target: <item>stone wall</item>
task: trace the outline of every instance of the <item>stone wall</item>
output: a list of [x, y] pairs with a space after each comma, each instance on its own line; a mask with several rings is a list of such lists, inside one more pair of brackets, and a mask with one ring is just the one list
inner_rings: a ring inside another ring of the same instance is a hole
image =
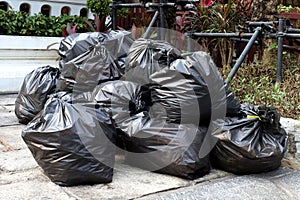
[[288, 149], [287, 156], [296, 157], [296, 158], [300, 158], [300, 121], [288, 118], [281, 118], [281, 121], [280, 121], [282, 125], [287, 132], [289, 137], [288, 142]]

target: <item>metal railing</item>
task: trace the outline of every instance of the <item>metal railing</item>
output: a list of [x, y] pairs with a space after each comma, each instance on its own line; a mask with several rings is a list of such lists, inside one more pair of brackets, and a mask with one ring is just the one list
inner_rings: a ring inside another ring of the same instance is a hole
[[[258, 38], [277, 39], [278, 48], [277, 51], [277, 61], [276, 82], [281, 82], [282, 76], [282, 65], [283, 53], [284, 49], [289, 50], [296, 51], [300, 51], [300, 29], [292, 28], [286, 19], [279, 19], [278, 21], [268, 22], [248, 22], [248, 30], [253, 30], [246, 33], [241, 32], [229, 33], [214, 33], [192, 32], [188, 32], [184, 34], [191, 38], [197, 38], [201, 37], [206, 38], [215, 38], [220, 37], [225, 38], [238, 39], [242, 42], [246, 42], [247, 43], [245, 47], [232, 68], [228, 76], [225, 81], [228, 85], [230, 81], [231, 81], [248, 54], [252, 46], [259, 43]], [[147, 38], [149, 34], [151, 29], [159, 16], [159, 27], [164, 27], [164, 7], [174, 7], [178, 4], [174, 3], [166, 3], [162, 1], [164, 0], [159, 0], [159, 3], [132, 3], [126, 4], [122, 3], [118, 3], [114, 0], [110, 5], [112, 9], [112, 26], [113, 30], [117, 30], [117, 9], [124, 8], [158, 8], [155, 13], [143, 37]], [[284, 39], [293, 39], [299, 45], [297, 46], [284, 45]], [[179, 3], [180, 1], [176, 2]]]
[[[300, 29], [291, 28], [285, 19], [279, 19], [278, 21], [270, 22], [248, 22], [248, 27], [251, 27], [253, 30], [253, 32], [247, 33], [238, 32], [232, 33], [205, 33], [189, 32], [185, 34], [190, 37], [194, 38], [205, 37], [205, 38], [210, 37], [214, 38], [218, 37], [227, 38], [236, 38], [240, 39], [249, 38], [249, 40], [245, 40], [242, 42], [247, 42], [247, 44], [237, 60], [225, 81], [227, 84], [231, 81], [241, 65], [244, 61], [252, 46], [258, 43], [257, 39], [260, 37], [268, 39], [277, 39], [277, 43], [278, 47], [277, 52], [277, 65], [276, 78], [276, 82], [281, 82], [282, 76], [282, 66], [283, 52], [285, 48], [285, 50], [300, 51]], [[299, 46], [294, 46], [284, 45], [284, 39], [295, 39]]]

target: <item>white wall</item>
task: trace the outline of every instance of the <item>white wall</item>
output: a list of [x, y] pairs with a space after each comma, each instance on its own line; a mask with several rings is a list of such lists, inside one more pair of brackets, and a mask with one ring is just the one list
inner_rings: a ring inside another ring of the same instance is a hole
[[[65, 6], [67, 6], [71, 8], [70, 13], [70, 15], [80, 15], [80, 11], [82, 8], [86, 8], [86, 1], [84, 0], [70, 1], [72, 0], [3, 0], [3, 1], [8, 3], [12, 8], [13, 10], [17, 10], [18, 11], [21, 4], [24, 3], [28, 3], [30, 6], [30, 15], [34, 15], [36, 13], [40, 12], [42, 6], [47, 4], [47, 5], [51, 6], [51, 11], [50, 15], [53, 16], [59, 16], [61, 13], [61, 8]], [[89, 18], [93, 18], [92, 14], [89, 11], [88, 16]]]
[[[18, 92], [20, 88], [25, 76], [33, 70], [39, 67], [49, 65], [55, 67], [59, 66], [58, 60], [59, 56], [56, 49], [58, 49], [60, 41], [64, 38], [60, 37], [44, 37], [22, 36], [18, 36], [0, 35], [0, 93], [13, 92]], [[47, 46], [56, 42], [58, 43], [50, 48], [52, 49], [47, 51]]]

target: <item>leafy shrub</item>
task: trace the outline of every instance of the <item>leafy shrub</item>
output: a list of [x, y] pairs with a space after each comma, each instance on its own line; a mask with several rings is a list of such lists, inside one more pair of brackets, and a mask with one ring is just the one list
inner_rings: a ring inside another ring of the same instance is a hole
[[[111, 16], [112, 14], [112, 10], [109, 6], [110, 3], [112, 3], [112, 0], [100, 0], [102, 1], [96, 0], [87, 0], [86, 3], [87, 7], [93, 12], [94, 16], [94, 24], [89, 25], [95, 27], [95, 31], [102, 32], [108, 31], [109, 27], [110, 29], [112, 24], [110, 23], [111, 21], [108, 23], [107, 22], [107, 16]], [[126, 17], [126, 15], [128, 12], [128, 8], [120, 8], [122, 9], [117, 9], [117, 16], [120, 17]]]
[[65, 15], [61, 16], [54, 16], [48, 17], [40, 13], [30, 16], [26, 13], [12, 10], [5, 11], [0, 9], [0, 34], [5, 35], [13, 35], [36, 36], [49, 36], [53, 37], [58, 36], [62, 36], [62, 29], [66, 28], [67, 23], [77, 24], [77, 32], [85, 32], [90, 31], [90, 26], [84, 21], [88, 20], [87, 18], [78, 16], [69, 16]]
[[[247, 103], [257, 105], [265, 104], [269, 106], [276, 106], [280, 110], [283, 117], [288, 117], [296, 119], [300, 119], [300, 67], [299, 69], [300, 59], [291, 54], [285, 54], [283, 62], [283, 74], [281, 83], [276, 84], [276, 60], [277, 56], [271, 54], [268, 61], [265, 60], [240, 67], [237, 73], [231, 83], [231, 87], [242, 103]], [[224, 67], [222, 72], [226, 78], [229, 73], [229, 67]]]
[[[252, 1], [246, 1], [240, 0], [236, 1], [232, 0], [228, 0], [226, 3], [222, 0], [216, 0], [211, 7], [205, 8], [201, 5], [196, 4], [196, 11], [191, 11], [189, 15], [185, 17], [185, 22], [184, 29], [198, 32], [215, 33], [221, 33], [236, 32], [236, 25], [244, 25], [245, 21], [247, 21], [248, 16], [250, 7]], [[223, 38], [211, 38], [207, 39], [207, 45], [209, 50], [218, 50], [220, 54], [222, 62], [222, 66], [231, 65], [234, 48], [233, 43], [230, 39], [222, 37]]]

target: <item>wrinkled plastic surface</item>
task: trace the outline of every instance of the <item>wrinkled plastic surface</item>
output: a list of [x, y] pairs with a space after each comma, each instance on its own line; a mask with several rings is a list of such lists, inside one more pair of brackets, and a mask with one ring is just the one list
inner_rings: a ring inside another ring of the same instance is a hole
[[59, 69], [49, 66], [43, 66], [37, 68], [25, 76], [22, 85], [15, 101], [15, 113], [20, 123], [26, 124], [34, 118], [42, 109], [48, 97], [47, 96], [55, 91], [55, 90], [59, 75]]
[[124, 31], [111, 31], [108, 33], [90, 33], [72, 34], [61, 42], [59, 53], [61, 57], [60, 63], [61, 73], [58, 86], [58, 91], [68, 91], [79, 92], [91, 90], [97, 85], [106, 81], [118, 79], [123, 75], [124, 71], [125, 57], [128, 50], [133, 41], [130, 32]]
[[132, 45], [129, 50], [126, 60], [126, 81], [133, 81], [139, 83], [143, 85], [151, 82], [150, 81], [149, 77], [153, 74], [157, 72], [166, 67], [169, 67], [170, 63], [177, 59], [182, 57], [180, 51], [168, 43], [164, 41], [160, 41], [143, 39], [137, 39]]
[[149, 93], [149, 89], [136, 83], [125, 81], [113, 81], [97, 87], [93, 93], [93, 99], [111, 115], [115, 122], [118, 129], [122, 131], [122, 138], [126, 150], [130, 152], [126, 154], [126, 159], [129, 164], [149, 170], [173, 175], [185, 178], [192, 179], [205, 175], [210, 171], [209, 157], [199, 158], [198, 154], [207, 131], [207, 127], [200, 127], [190, 124], [176, 124], [165, 121], [166, 114], [160, 105], [152, 102]]
[[[140, 39], [134, 43], [130, 33], [125, 31], [111, 31], [107, 33], [87, 33], [71, 35], [62, 41], [59, 51], [61, 72], [55, 94], [47, 102], [43, 110], [24, 129], [22, 135], [37, 162], [43, 169], [46, 175], [55, 183], [66, 186], [82, 184], [105, 183], [112, 180], [115, 149], [113, 143], [126, 150], [126, 162], [145, 169], [191, 179], [198, 178], [210, 172], [210, 166], [208, 152], [202, 152], [201, 148], [206, 145], [210, 152], [211, 148], [206, 142], [212, 119], [218, 119], [217, 113], [224, 117], [227, 104], [227, 115], [235, 115], [240, 109], [240, 104], [234, 95], [224, 83], [220, 74], [210, 57], [205, 52], [195, 52], [187, 56], [183, 57], [178, 49], [166, 42], [160, 41]], [[71, 94], [59, 91], [73, 92]]]
[[207, 132], [207, 127], [200, 127], [190, 124], [178, 124], [168, 123], [159, 118], [152, 118], [148, 116], [141, 116], [139, 115], [132, 118], [134, 123], [136, 124], [140, 123], [141, 129], [131, 132], [132, 137], [127, 137], [125, 134], [123, 138], [126, 150], [130, 152], [139, 153], [135, 154], [127, 153], [126, 160], [129, 164], [148, 170], [155, 171], [161, 173], [173, 175], [188, 179], [193, 179], [201, 177], [209, 173], [210, 169], [209, 157], [199, 158], [199, 152], [205, 136]]
[[225, 84], [226, 97], [227, 105], [226, 112], [226, 116], [228, 117], [233, 116], [231, 117], [237, 116], [240, 110], [241, 106], [241, 104], [238, 99], [232, 91], [229, 85]]
[[22, 133], [22, 137], [30, 150], [33, 156], [44, 172], [54, 183], [64, 186], [69, 186], [83, 184], [107, 183], [112, 181], [115, 151], [112, 143], [107, 142], [107, 138], [114, 143], [114, 135], [115, 131], [114, 127], [111, 123], [110, 117], [101, 109], [95, 109], [95, 104], [71, 104], [72, 98], [70, 94], [60, 92], [50, 97], [46, 103], [44, 108], [35, 119], [30, 122], [24, 129]]
[[179, 50], [166, 42], [140, 39], [134, 42], [128, 53], [126, 69], [125, 79], [143, 85], [148, 85], [151, 91], [152, 102], [161, 104], [168, 114], [166, 120], [172, 123], [191, 123], [195, 124], [206, 125], [210, 122], [211, 116], [211, 112], [222, 107], [227, 107], [227, 115], [236, 115], [241, 105], [228, 86], [223, 85], [223, 79], [217, 68], [211, 58], [204, 52], [196, 52], [183, 58], [182, 57]]
[[247, 174], [264, 172], [273, 170], [279, 167], [287, 147], [287, 134], [280, 124], [280, 114], [277, 108], [260, 106], [251, 106], [246, 104], [242, 104], [241, 111], [238, 117], [225, 118], [225, 122], [221, 133], [215, 136], [219, 139], [211, 154], [211, 162], [213, 166], [237, 174]]
[[96, 45], [101, 41], [103, 41], [107, 39], [107, 35], [99, 32], [89, 32], [85, 33], [78, 33], [67, 35], [69, 36], [65, 38], [61, 41], [58, 52], [60, 56], [60, 66], [63, 67], [64, 63], [69, 61], [83, 54], [88, 51]]

